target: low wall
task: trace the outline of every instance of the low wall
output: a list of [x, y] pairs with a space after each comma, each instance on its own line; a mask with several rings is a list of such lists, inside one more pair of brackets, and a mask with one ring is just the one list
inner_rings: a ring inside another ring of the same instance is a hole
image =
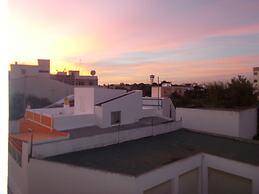
[[232, 136], [236, 137], [251, 138], [256, 134], [256, 122], [257, 124], [256, 110], [255, 108], [237, 111], [235, 110], [226, 110], [204, 109], [182, 108], [176, 108], [176, 119], [182, 119], [184, 128], [194, 129], [197, 130], [214, 133]]
[[60, 116], [53, 119], [54, 121], [53, 128], [59, 131], [62, 131], [70, 129], [83, 127], [92, 126], [96, 124], [96, 119], [94, 114], [90, 114], [86, 115], [76, 115]]
[[119, 131], [108, 133], [80, 138], [65, 140], [55, 141], [57, 142], [33, 144], [33, 156], [41, 158], [52, 156], [60, 154], [89, 149], [96, 148], [119, 143], [132, 140], [159, 134], [165, 133], [176, 130], [181, 128], [181, 121], [174, 122], [169, 122], [162, 124], [127, 130]]
[[239, 112], [239, 135], [240, 137], [249, 138], [251, 139], [252, 138], [256, 135], [257, 131], [257, 112], [256, 108], [252, 108], [254, 109], [250, 109], [244, 110]]

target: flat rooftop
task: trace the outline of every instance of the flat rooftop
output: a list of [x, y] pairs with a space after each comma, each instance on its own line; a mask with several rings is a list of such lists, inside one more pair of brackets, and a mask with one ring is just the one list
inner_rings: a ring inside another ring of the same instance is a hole
[[137, 176], [145, 173], [160, 167], [191, 156], [201, 152], [254, 165], [259, 166], [259, 144], [252, 141], [246, 141], [238, 138], [234, 138], [197, 132], [186, 129], [179, 129], [179, 130], [165, 134], [122, 143], [94, 149], [81, 151], [45, 158], [45, 160], [94, 169], [133, 176]]
[[156, 125], [168, 122], [172, 122], [174, 121], [158, 117], [146, 117], [139, 120], [139, 121], [134, 123], [123, 125], [119, 125], [105, 128], [101, 128], [95, 125], [93, 126], [83, 127], [79, 128], [75, 128], [63, 131], [70, 134], [70, 139], [72, 139], [86, 137], [103, 134], [106, 133], [110, 133], [118, 131], [129, 130], [147, 126]]

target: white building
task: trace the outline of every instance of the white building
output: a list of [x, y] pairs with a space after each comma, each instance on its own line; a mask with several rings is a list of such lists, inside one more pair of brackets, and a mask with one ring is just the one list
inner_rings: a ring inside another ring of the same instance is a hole
[[27, 65], [15, 63], [10, 65], [11, 68], [9, 72], [9, 90], [11, 95], [16, 93], [20, 93], [26, 96], [30, 95], [42, 98], [48, 98], [52, 103], [60, 99], [73, 93], [73, 87], [80, 85], [94, 85], [92, 86], [98, 85], [98, 77], [93, 75], [94, 76], [81, 76], [79, 71], [69, 71], [69, 73], [65, 72], [59, 72], [55, 75], [50, 74], [50, 60], [46, 59], [38, 59], [38, 65]]
[[15, 64], [11, 64], [10, 67], [11, 69], [9, 73], [9, 78], [12, 79], [17, 79], [22, 78], [26, 76], [42, 76], [46, 75], [48, 76], [50, 72], [50, 60], [46, 59], [38, 59], [38, 65], [34, 65], [18, 64], [16, 61]]
[[175, 121], [175, 109], [171, 101], [166, 98], [142, 98], [142, 91], [135, 91], [127, 92], [123, 90], [116, 90], [94, 87], [75, 88], [75, 107], [69, 107], [67, 98], [64, 102], [64, 107], [60, 108], [37, 109], [27, 110], [25, 117], [21, 122], [20, 131], [23, 133], [11, 134], [9, 140], [9, 175], [8, 179], [9, 189], [12, 193], [31, 194], [60, 193], [65, 194], [76, 193], [104, 194], [108, 193], [119, 194], [183, 194], [196, 193], [200, 194], [237, 193], [248, 193], [255, 194], [259, 193], [259, 144], [251, 141], [217, 135], [213, 135], [182, 129], [182, 120]]
[[253, 84], [257, 91], [259, 88], [259, 67], [254, 67], [253, 70]]

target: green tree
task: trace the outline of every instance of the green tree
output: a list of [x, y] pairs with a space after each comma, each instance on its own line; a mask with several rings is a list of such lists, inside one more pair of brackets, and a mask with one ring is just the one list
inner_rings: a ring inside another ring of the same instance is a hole
[[243, 76], [239, 76], [236, 78], [231, 79], [230, 83], [228, 83], [228, 86], [226, 90], [226, 98], [228, 98], [228, 102], [231, 107], [241, 107], [252, 106], [256, 104], [256, 97], [252, 83], [244, 77]]

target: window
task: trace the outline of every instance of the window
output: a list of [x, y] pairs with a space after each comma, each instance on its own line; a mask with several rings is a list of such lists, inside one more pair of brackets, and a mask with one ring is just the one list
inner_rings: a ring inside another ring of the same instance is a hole
[[258, 73], [259, 72], [254, 72], [254, 75], [257, 75]]
[[257, 81], [258, 80], [254, 80], [255, 84]]
[[111, 125], [118, 124], [121, 122], [121, 111], [113, 111], [115, 112], [111, 112]]

